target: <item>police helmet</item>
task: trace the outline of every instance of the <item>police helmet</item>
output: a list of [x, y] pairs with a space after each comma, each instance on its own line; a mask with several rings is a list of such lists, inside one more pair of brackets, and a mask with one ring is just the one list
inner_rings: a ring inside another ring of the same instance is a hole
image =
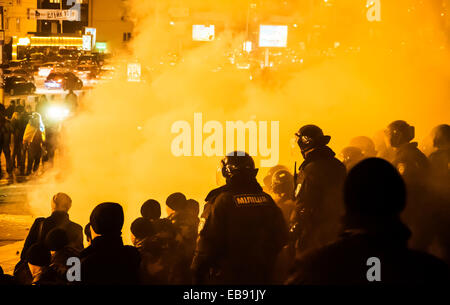
[[236, 174], [245, 173], [256, 176], [257, 171], [254, 161], [252, 157], [246, 153], [241, 151], [235, 151], [227, 154], [225, 158], [221, 160], [221, 169], [223, 177], [228, 179], [236, 175]]
[[295, 134], [297, 137], [297, 142], [302, 152], [308, 151], [308, 150], [319, 147], [327, 145], [330, 141], [331, 137], [327, 135], [327, 136], [324, 135], [322, 129], [315, 125], [306, 125], [301, 127], [299, 131]]
[[275, 172], [272, 177], [272, 189], [275, 194], [279, 194], [286, 193], [293, 191], [293, 176], [289, 171], [285, 170], [280, 170], [276, 172]]
[[388, 125], [387, 130], [386, 128], [385, 133], [389, 141], [389, 143], [393, 148], [399, 147], [404, 144], [409, 143], [415, 136], [415, 130], [414, 126], [411, 126], [406, 122], [402, 120], [397, 120]]
[[433, 146], [437, 148], [444, 148], [449, 146], [450, 144], [450, 125], [444, 124], [435, 127], [434, 131]]
[[369, 157], [375, 157], [377, 154], [377, 150], [376, 152], [374, 141], [370, 138], [366, 136], [360, 136], [353, 138], [350, 142], [350, 146], [359, 148], [364, 155], [364, 156]]

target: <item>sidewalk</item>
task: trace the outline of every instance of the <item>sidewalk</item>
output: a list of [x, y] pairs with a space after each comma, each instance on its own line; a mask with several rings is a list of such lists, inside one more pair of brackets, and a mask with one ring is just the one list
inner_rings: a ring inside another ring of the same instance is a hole
[[18, 242], [11, 243], [0, 247], [0, 265], [3, 269], [5, 274], [13, 274], [14, 268], [20, 259], [20, 252], [23, 246], [24, 241], [16, 241]]

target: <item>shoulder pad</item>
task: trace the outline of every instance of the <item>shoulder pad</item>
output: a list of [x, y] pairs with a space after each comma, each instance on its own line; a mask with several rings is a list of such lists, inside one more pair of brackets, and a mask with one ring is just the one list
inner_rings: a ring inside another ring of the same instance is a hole
[[229, 188], [225, 185], [224, 185], [209, 192], [205, 199], [206, 202], [211, 202], [219, 195], [223, 192], [227, 191], [228, 189]]

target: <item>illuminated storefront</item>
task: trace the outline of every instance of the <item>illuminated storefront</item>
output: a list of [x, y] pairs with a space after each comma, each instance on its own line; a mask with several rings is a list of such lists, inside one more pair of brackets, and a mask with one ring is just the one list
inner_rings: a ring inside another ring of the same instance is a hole
[[48, 47], [71, 48], [82, 49], [83, 43], [82, 37], [72, 37], [54, 36], [42, 37], [38, 36], [26, 37], [21, 37], [13, 36], [12, 60], [20, 59], [24, 57], [26, 48], [39, 47]]

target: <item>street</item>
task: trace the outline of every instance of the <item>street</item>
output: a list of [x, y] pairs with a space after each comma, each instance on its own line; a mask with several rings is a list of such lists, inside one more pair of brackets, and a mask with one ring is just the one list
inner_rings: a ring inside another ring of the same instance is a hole
[[33, 218], [27, 203], [27, 190], [33, 187], [32, 185], [24, 184], [16, 184], [8, 185], [8, 181], [4, 179], [0, 181], [0, 264], [4, 270], [5, 273], [12, 273], [15, 265], [19, 259], [19, 254], [25, 238], [33, 221]]

